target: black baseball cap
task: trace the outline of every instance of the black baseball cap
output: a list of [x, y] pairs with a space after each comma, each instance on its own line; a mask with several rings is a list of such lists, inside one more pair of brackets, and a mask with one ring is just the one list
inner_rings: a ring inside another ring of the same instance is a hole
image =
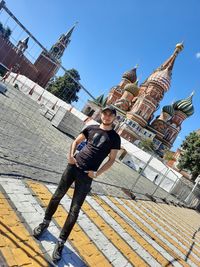
[[101, 112], [103, 112], [107, 110], [110, 110], [113, 115], [114, 113], [115, 117], [117, 113], [115, 108], [112, 106], [107, 106], [103, 108]]

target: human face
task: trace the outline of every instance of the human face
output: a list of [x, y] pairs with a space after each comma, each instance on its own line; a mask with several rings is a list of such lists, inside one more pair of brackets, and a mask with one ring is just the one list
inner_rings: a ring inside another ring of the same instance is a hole
[[102, 112], [101, 116], [101, 120], [103, 124], [103, 125], [107, 126], [111, 126], [116, 117], [115, 114], [114, 114], [109, 110], [104, 110], [106, 111]]

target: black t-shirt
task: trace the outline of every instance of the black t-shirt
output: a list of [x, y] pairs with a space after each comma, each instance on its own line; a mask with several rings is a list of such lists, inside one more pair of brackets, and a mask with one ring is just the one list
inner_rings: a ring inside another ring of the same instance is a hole
[[86, 138], [87, 142], [87, 143], [79, 153], [75, 155], [78, 164], [81, 169], [86, 170], [91, 170], [96, 171], [99, 167], [102, 162], [109, 154], [111, 150], [111, 149], [115, 149], [119, 150], [121, 145], [121, 142], [120, 137], [113, 129], [111, 130], [104, 130], [99, 127], [99, 125], [92, 125], [87, 127], [80, 133], [83, 133]]

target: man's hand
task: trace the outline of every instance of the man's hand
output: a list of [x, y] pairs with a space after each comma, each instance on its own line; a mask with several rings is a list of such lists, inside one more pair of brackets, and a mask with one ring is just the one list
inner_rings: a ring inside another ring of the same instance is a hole
[[96, 178], [97, 176], [97, 172], [93, 171], [88, 171], [88, 176], [91, 178]]
[[68, 163], [71, 164], [77, 165], [77, 161], [76, 161], [75, 157], [73, 157], [69, 156], [68, 159]]
[[76, 160], [73, 155], [74, 155], [75, 152], [78, 145], [79, 144], [86, 139], [86, 138], [82, 132], [81, 134], [79, 134], [77, 138], [73, 141], [72, 145], [71, 145], [68, 157], [68, 163], [70, 164], [74, 164], [78, 167], [77, 161]]

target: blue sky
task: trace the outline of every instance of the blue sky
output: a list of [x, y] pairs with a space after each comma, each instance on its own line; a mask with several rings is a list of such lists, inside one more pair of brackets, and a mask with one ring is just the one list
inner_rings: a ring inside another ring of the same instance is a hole
[[[193, 100], [195, 111], [194, 115], [185, 120], [182, 125], [182, 129], [174, 144], [173, 150], [177, 148], [189, 132], [200, 128], [200, 108], [199, 104], [200, 98], [200, 15], [199, 17], [200, 4], [199, 0], [125, 0], [79, 0], [75, 1], [69, 0], [41, 0], [20, 0], [16, 1], [10, 0], [6, 0], [6, 5], [15, 15], [44, 46], [49, 49], [62, 33], [66, 32], [77, 20], [79, 22], [73, 34], [71, 42], [62, 59], [62, 63], [67, 69], [75, 68], [79, 71], [81, 78], [81, 82], [95, 97], [103, 93], [107, 94], [112, 86], [116, 85], [120, 82], [123, 72], [132, 68], [137, 64], [140, 64], [137, 72], [140, 84], [151, 74], [151, 72], [161, 64], [173, 53], [176, 43], [184, 41], [185, 48], [179, 55], [175, 63], [170, 90], [165, 95], [159, 106], [170, 104], [172, 101], [188, 97], [194, 89], [195, 93]], [[86, 95], [82, 93], [79, 107], [86, 101]], [[24, 38], [23, 33], [17, 35]], [[18, 33], [18, 29], [15, 29], [15, 33]]]

